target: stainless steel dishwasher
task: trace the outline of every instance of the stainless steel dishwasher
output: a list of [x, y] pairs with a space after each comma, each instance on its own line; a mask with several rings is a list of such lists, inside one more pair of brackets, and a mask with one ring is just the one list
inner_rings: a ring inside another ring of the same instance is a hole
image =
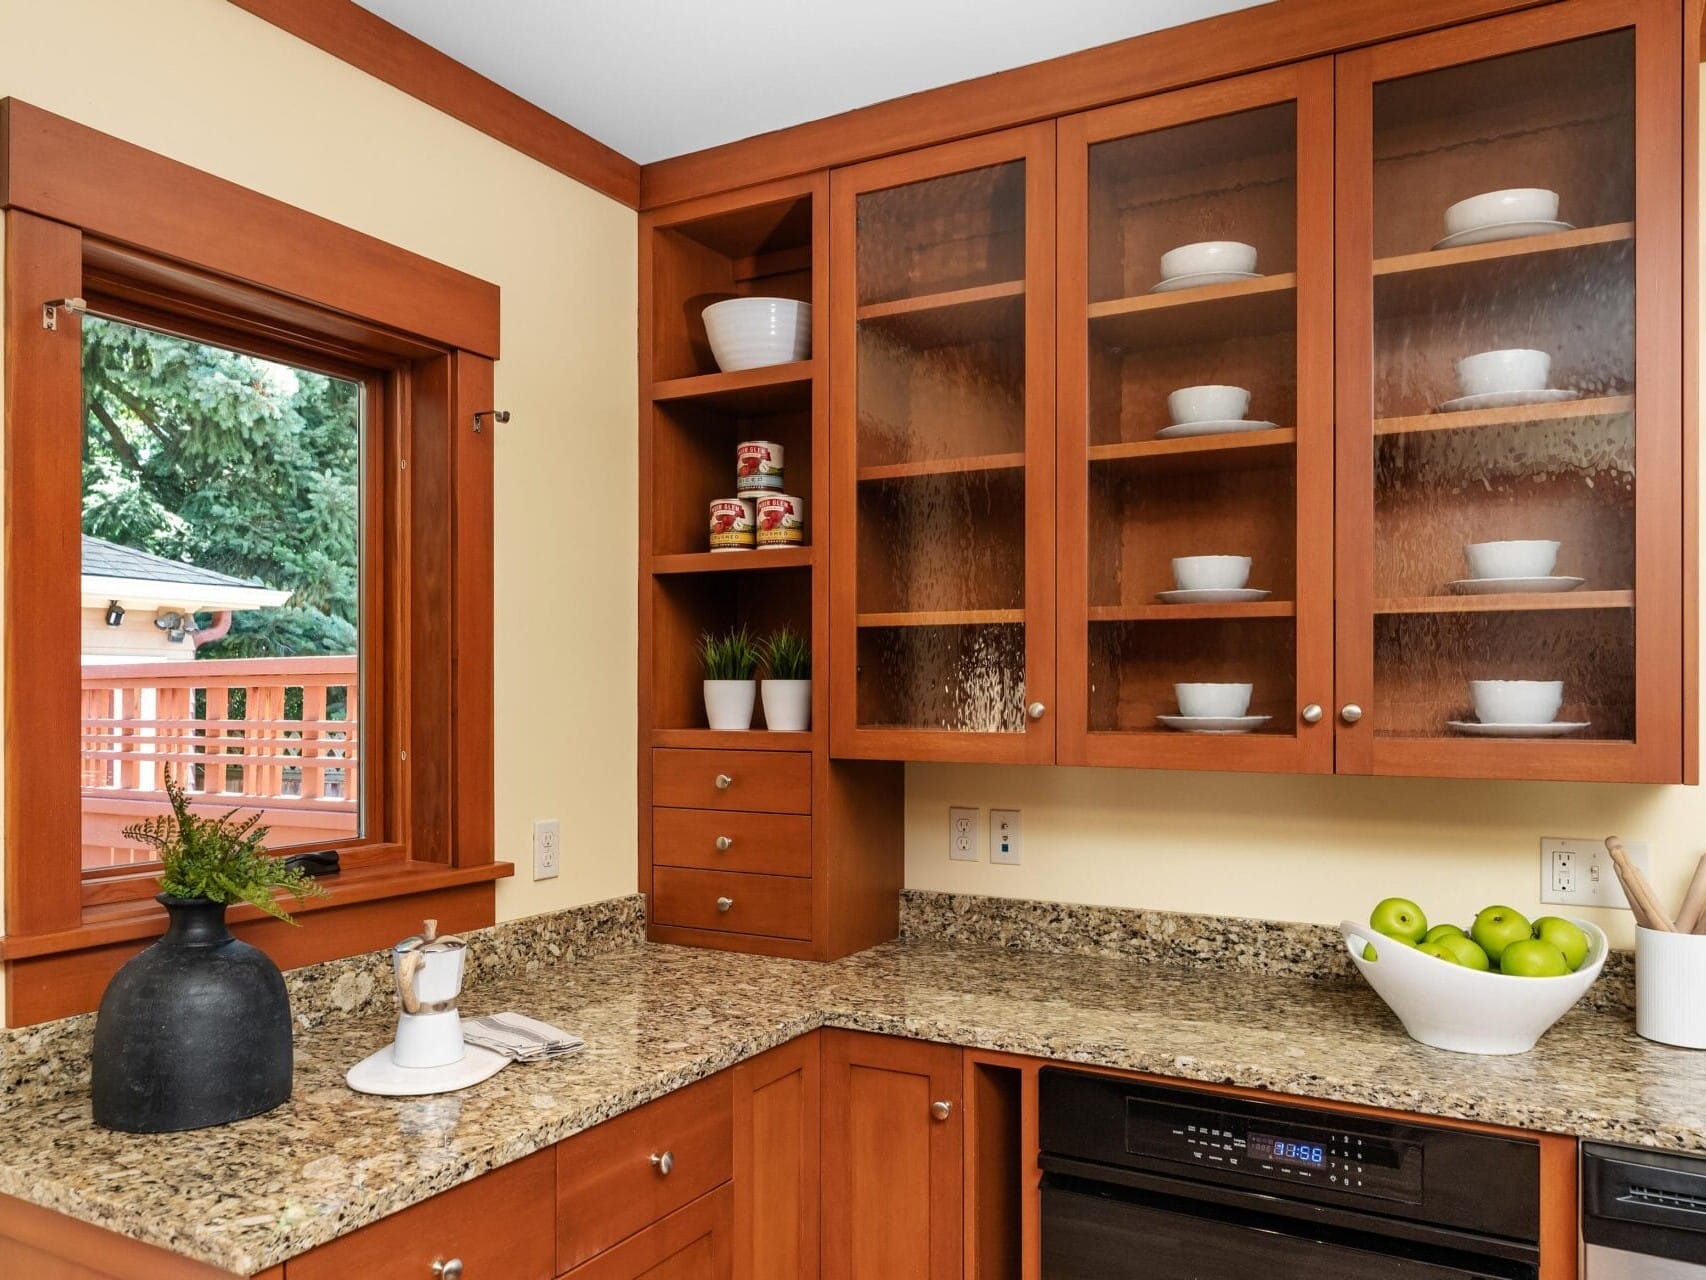
[[1585, 1244], [1585, 1280], [1706, 1280], [1706, 1158], [1694, 1158], [1599, 1144], [1583, 1145], [1582, 1233]]

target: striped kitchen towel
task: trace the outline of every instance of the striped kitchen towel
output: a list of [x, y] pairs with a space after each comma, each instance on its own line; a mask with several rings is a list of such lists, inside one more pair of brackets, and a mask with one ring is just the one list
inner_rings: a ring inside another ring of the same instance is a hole
[[585, 1043], [582, 1038], [511, 1010], [471, 1019], [463, 1019], [462, 1025], [465, 1041], [521, 1062], [533, 1062], [569, 1056], [580, 1051]]

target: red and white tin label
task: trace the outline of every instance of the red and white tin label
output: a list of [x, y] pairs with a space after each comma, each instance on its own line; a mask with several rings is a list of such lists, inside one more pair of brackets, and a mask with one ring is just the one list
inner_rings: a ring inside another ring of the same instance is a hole
[[709, 505], [709, 545], [713, 552], [749, 550], [755, 546], [756, 517], [753, 501], [737, 498], [714, 499]]
[[748, 441], [737, 444], [737, 465], [736, 486], [738, 495], [744, 497], [780, 492], [784, 486], [784, 451], [782, 445], [769, 441]]
[[805, 541], [806, 523], [806, 507], [802, 499], [792, 495], [774, 494], [757, 498], [757, 545], [762, 548], [777, 548], [803, 545]]

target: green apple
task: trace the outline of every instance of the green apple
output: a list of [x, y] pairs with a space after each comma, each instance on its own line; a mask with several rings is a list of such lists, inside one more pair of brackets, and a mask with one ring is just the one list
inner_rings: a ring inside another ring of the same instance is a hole
[[1507, 975], [1529, 977], [1552, 977], [1567, 975], [1571, 971], [1562, 951], [1550, 943], [1532, 938], [1527, 938], [1511, 943], [1505, 947], [1500, 959], [1501, 972]]
[[[1378, 962], [1378, 957], [1374, 943], [1366, 943], [1362, 956], [1365, 961], [1372, 962]], [[1417, 945], [1403, 938], [1387, 936], [1384, 940], [1407, 947], [1413, 947]]]
[[1400, 898], [1387, 898], [1378, 903], [1370, 915], [1369, 924], [1380, 933], [1413, 944], [1422, 941], [1428, 929], [1427, 920], [1421, 908], [1411, 900]]
[[1477, 915], [1469, 934], [1495, 964], [1501, 963], [1503, 953], [1508, 946], [1516, 942], [1532, 940], [1531, 925], [1527, 919], [1512, 908], [1504, 906], [1489, 906]]
[[1423, 941], [1415, 947], [1422, 954], [1454, 964], [1458, 963], [1450, 952], [1438, 943]]
[[1590, 940], [1587, 934], [1574, 923], [1561, 917], [1547, 916], [1534, 921], [1532, 931], [1534, 938], [1552, 945], [1562, 953], [1571, 971], [1578, 969], [1584, 961], [1590, 948]]
[[1447, 936], [1467, 936], [1464, 930], [1454, 924], [1439, 924], [1428, 929], [1423, 939], [1426, 943], [1437, 943]]
[[1436, 944], [1446, 951], [1455, 962], [1463, 967], [1486, 972], [1491, 966], [1487, 954], [1475, 941], [1460, 933], [1443, 936]]

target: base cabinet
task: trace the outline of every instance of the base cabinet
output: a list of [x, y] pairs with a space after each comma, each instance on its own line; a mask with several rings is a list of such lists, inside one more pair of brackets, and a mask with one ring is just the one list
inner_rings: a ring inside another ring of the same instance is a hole
[[815, 1280], [819, 1273], [820, 1036], [811, 1033], [733, 1068], [734, 1112], [735, 1275], [742, 1280]]
[[718, 1190], [698, 1199], [596, 1258], [567, 1273], [559, 1280], [733, 1280], [733, 1188], [726, 1184]]

